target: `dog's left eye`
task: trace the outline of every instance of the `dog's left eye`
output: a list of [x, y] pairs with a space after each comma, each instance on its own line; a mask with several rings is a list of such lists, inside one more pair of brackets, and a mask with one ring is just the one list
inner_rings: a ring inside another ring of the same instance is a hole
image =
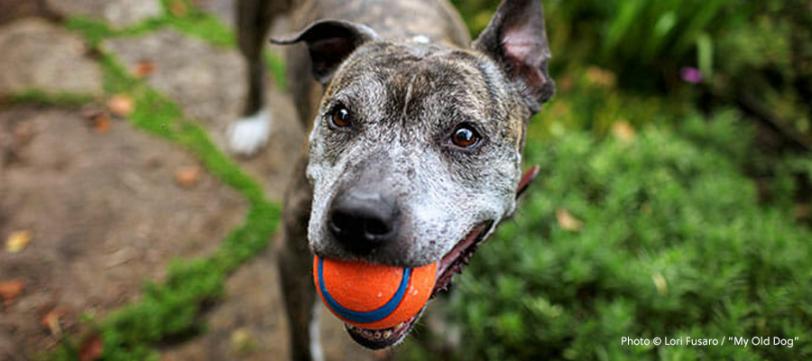
[[451, 142], [456, 146], [462, 148], [469, 148], [474, 146], [480, 142], [481, 137], [477, 131], [469, 124], [462, 124], [457, 126], [454, 130], [451, 135]]
[[337, 106], [331, 111], [330, 118], [330, 125], [335, 128], [344, 128], [349, 127], [352, 123], [352, 116], [349, 110], [342, 106]]

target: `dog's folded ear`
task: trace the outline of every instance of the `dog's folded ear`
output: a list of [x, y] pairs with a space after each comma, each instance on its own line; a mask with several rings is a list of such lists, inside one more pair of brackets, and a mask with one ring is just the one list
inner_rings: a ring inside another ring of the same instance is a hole
[[553, 80], [549, 76], [547, 66], [551, 57], [546, 34], [541, 0], [503, 0], [487, 27], [473, 44], [473, 48], [484, 53], [497, 62], [509, 78], [522, 93], [528, 106], [533, 113], [537, 112], [541, 104], [549, 99], [554, 94], [555, 86]]
[[324, 20], [313, 23], [299, 33], [284, 37], [271, 39], [271, 43], [284, 45], [305, 42], [308, 48], [311, 60], [314, 77], [322, 84], [327, 84], [333, 73], [344, 60], [357, 48], [367, 42], [380, 38], [375, 31], [364, 25], [342, 20]]

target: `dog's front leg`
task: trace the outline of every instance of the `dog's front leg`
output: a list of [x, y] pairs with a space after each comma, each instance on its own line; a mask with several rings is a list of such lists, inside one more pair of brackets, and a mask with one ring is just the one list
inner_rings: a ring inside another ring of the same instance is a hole
[[288, 12], [293, 6], [293, 0], [238, 0], [236, 4], [236, 16], [238, 46], [246, 65], [247, 83], [244, 107], [241, 114], [241, 118], [229, 125], [227, 133], [230, 149], [234, 152], [241, 155], [251, 155], [257, 152], [267, 142], [271, 129], [271, 114], [266, 101], [265, 72], [265, 64], [263, 58], [263, 50], [268, 42], [268, 34], [275, 18]]
[[283, 297], [287, 311], [288, 319], [292, 361], [318, 361], [323, 359], [319, 340], [317, 320], [314, 314], [315, 298], [315, 290], [312, 283], [312, 256], [308, 248], [307, 229], [312, 198], [312, 190], [305, 176], [305, 171], [307, 160], [306, 156], [301, 156], [295, 169], [286, 193], [283, 215], [284, 226], [278, 254], [278, 259]]

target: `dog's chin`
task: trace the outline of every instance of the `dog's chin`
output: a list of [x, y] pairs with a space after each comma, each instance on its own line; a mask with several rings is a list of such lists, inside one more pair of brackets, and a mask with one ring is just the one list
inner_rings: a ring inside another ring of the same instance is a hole
[[[434, 288], [432, 292], [431, 298], [448, 289], [455, 274], [460, 273], [485, 237], [492, 226], [493, 221], [486, 221], [477, 225], [445, 255], [441, 259]], [[373, 330], [351, 325], [345, 323], [345, 328], [353, 340], [365, 347], [371, 349], [381, 349], [399, 344], [411, 331], [425, 310], [425, 305], [417, 315], [406, 321], [390, 328]]]

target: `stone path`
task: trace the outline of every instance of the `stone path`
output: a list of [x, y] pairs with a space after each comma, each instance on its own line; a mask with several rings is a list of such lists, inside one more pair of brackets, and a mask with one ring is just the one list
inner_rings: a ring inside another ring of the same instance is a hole
[[[247, 203], [235, 192], [204, 172], [193, 187], [178, 186], [175, 172], [185, 167], [200, 167], [195, 158], [178, 146], [135, 129], [124, 119], [114, 119], [102, 129], [87, 121], [87, 113], [105, 102], [97, 56], [90, 53], [81, 38], [58, 23], [40, 18], [6, 19], [0, 31], [0, 98], [33, 89], [50, 92], [90, 95], [98, 99], [87, 109], [31, 106], [0, 106], [0, 241], [19, 229], [32, 231], [31, 245], [19, 253], [0, 252], [0, 279], [21, 279], [27, 287], [10, 305], [0, 307], [0, 360], [30, 359], [34, 353], [53, 346], [59, 338], [40, 321], [52, 310], [60, 311], [59, 332], [79, 332], [78, 317], [89, 312], [103, 317], [109, 311], [137, 298], [144, 280], [160, 280], [169, 259], [208, 255], [232, 228], [242, 222]], [[132, 71], [144, 60], [155, 66], [146, 82], [180, 105], [189, 118], [198, 121], [222, 148], [226, 123], [238, 116], [245, 74], [239, 54], [165, 27], [147, 33], [107, 41], [101, 46]], [[288, 358], [286, 323], [280, 297], [274, 256], [270, 250], [241, 267], [227, 282], [225, 298], [205, 315], [209, 332], [185, 342], [162, 346], [164, 360], [282, 360]], [[270, 199], [280, 201], [294, 159], [302, 145], [303, 131], [294, 119], [290, 98], [273, 88], [268, 95], [275, 121], [270, 143], [259, 156], [238, 161], [264, 187]], [[47, 12], [65, 18], [77, 15], [105, 21], [115, 28], [123, 28], [163, 14], [159, 0], [42, 0]], [[323, 311], [322, 339], [328, 360], [371, 360], [372, 355], [352, 342], [335, 319]], [[231, 0], [196, 0], [198, 4], [228, 22]], [[23, 10], [9, 13], [30, 15], [38, 13]], [[0, 8], [16, 5], [0, 0]]]
[[13, 24], [0, 28], [0, 48], [3, 52], [0, 56], [0, 89], [0, 95], [34, 89], [47, 89], [54, 93], [64, 92], [94, 95], [101, 95], [101, 72], [98, 66], [86, 57], [87, 48], [78, 36], [65, 32], [62, 28], [40, 19], [24, 19]]
[[237, 193], [205, 174], [194, 188], [181, 188], [174, 183], [174, 172], [182, 167], [195, 166], [198, 162], [185, 152], [165, 142], [135, 130], [125, 121], [115, 121], [103, 135], [87, 125], [86, 119], [76, 111], [52, 110], [18, 107], [0, 111], [0, 132], [18, 138], [2, 148], [5, 155], [0, 171], [3, 193], [0, 197], [0, 233], [5, 238], [12, 231], [26, 230], [31, 232], [31, 244], [19, 253], [0, 252], [0, 274], [3, 278], [24, 280], [26, 291], [0, 313], [0, 337], [15, 340], [15, 350], [0, 350], [0, 360], [4, 354], [32, 354], [57, 340], [39, 321], [51, 310], [60, 309], [66, 312], [62, 319], [65, 329], [73, 329], [82, 313], [102, 313], [138, 296], [144, 280], [161, 278], [169, 260], [175, 257], [203, 256], [214, 250], [222, 238], [242, 221], [245, 203]]

